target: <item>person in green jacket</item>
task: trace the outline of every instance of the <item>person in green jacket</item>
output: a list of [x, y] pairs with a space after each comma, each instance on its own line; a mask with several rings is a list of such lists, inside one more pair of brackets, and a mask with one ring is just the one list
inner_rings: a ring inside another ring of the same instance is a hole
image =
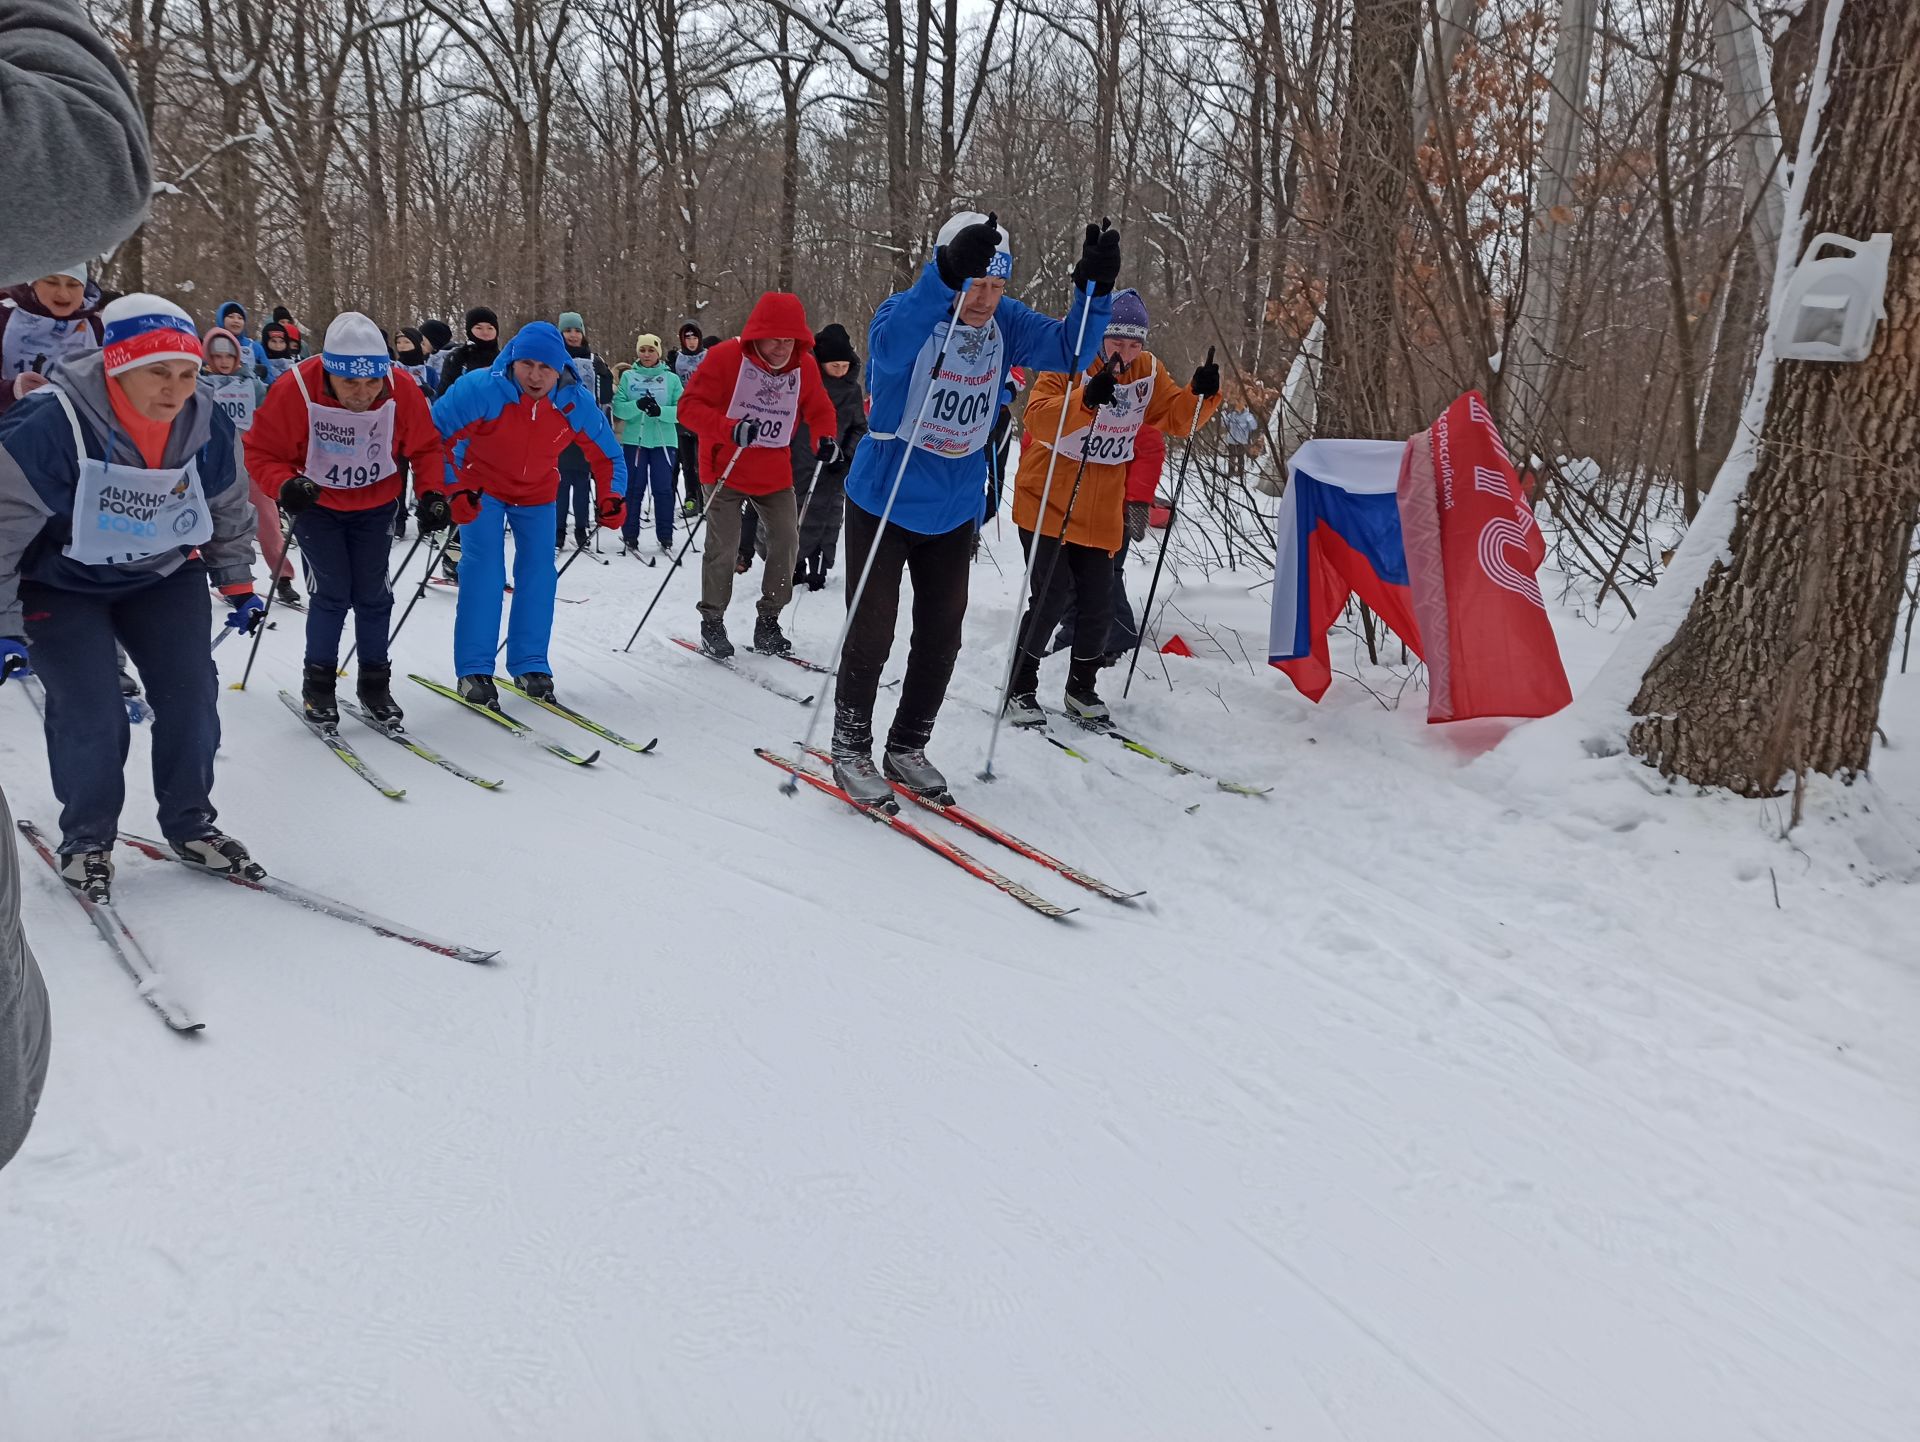
[[662, 364], [662, 346], [658, 335], [642, 334], [636, 341], [637, 364], [625, 371], [616, 390], [611, 409], [618, 437], [625, 452], [630, 481], [629, 502], [623, 528], [624, 554], [637, 556], [641, 515], [640, 496], [651, 491], [656, 538], [661, 552], [669, 551], [672, 546], [678, 435], [676, 424], [678, 403], [684, 386], [673, 368]]

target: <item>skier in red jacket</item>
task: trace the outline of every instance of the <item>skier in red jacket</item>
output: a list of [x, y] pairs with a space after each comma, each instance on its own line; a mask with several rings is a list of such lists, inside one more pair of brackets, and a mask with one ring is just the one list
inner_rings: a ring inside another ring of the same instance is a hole
[[387, 575], [394, 509], [404, 486], [395, 457], [405, 457], [417, 481], [423, 531], [436, 514], [445, 525], [446, 503], [434, 483], [444, 469], [443, 448], [424, 393], [410, 375], [390, 363], [384, 336], [367, 316], [349, 311], [336, 317], [326, 332], [321, 355], [299, 362], [271, 385], [243, 439], [247, 474], [264, 493], [276, 496], [311, 573], [302, 697], [307, 716], [321, 725], [337, 725], [336, 681], [339, 644], [348, 610], [354, 614], [359, 663], [357, 694], [363, 708], [386, 726], [398, 724], [403, 714], [391, 695], [388, 638], [393, 596]]
[[701, 641], [708, 653], [724, 658], [734, 652], [723, 621], [730, 598], [744, 502], [753, 504], [767, 538], [767, 553], [752, 649], [777, 656], [792, 650], [778, 619], [791, 597], [798, 536], [789, 446], [799, 421], [816, 437], [815, 458], [830, 466], [841, 454], [837, 414], [812, 353], [814, 342], [801, 300], [791, 293], [767, 292], [756, 302], [739, 337], [714, 346], [691, 377], [679, 402], [678, 421], [696, 434], [709, 535], [702, 566]]

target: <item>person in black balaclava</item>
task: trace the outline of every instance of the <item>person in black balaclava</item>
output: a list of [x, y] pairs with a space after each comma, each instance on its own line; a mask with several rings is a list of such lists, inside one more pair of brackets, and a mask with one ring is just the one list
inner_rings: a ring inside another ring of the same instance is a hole
[[468, 339], [448, 352], [440, 373], [440, 391], [444, 394], [465, 371], [490, 369], [499, 354], [498, 319], [493, 309], [477, 305], [466, 312], [464, 322]]

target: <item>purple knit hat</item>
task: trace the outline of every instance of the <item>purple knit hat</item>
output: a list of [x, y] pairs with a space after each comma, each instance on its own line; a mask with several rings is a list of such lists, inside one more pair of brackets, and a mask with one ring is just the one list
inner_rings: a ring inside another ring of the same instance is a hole
[[1111, 315], [1105, 333], [1108, 337], [1144, 340], [1148, 337], [1149, 320], [1148, 312], [1144, 302], [1137, 290], [1130, 288], [1113, 293]]

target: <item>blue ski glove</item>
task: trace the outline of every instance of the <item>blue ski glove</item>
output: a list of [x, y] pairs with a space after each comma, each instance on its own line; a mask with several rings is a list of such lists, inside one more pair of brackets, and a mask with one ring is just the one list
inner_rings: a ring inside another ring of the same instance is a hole
[[33, 674], [26, 644], [23, 640], [13, 637], [0, 637], [0, 685], [16, 674], [24, 676]]
[[232, 598], [232, 608], [223, 625], [250, 636], [258, 626], [265, 608], [261, 599], [256, 594], [249, 593]]

